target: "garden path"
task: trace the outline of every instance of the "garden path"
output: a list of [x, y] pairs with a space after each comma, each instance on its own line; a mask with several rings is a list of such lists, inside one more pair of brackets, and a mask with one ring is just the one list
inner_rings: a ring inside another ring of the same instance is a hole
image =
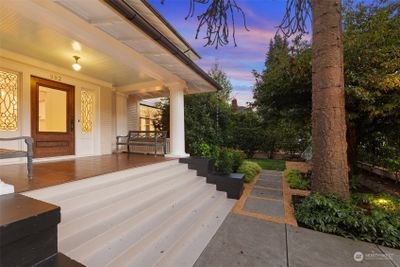
[[291, 205], [291, 197], [290, 190], [286, 182], [283, 178], [283, 175], [281, 171], [264, 170], [250, 183], [245, 185], [245, 190], [240, 200], [236, 204], [233, 210], [234, 213], [274, 222], [291, 224], [292, 225], [297, 225], [293, 212], [293, 208]]

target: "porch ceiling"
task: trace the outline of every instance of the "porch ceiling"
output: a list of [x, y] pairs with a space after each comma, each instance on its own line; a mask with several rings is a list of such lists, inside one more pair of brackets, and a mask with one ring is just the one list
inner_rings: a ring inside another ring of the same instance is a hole
[[103, 54], [57, 32], [18, 14], [2, 5], [0, 7], [0, 17], [2, 18], [0, 24], [0, 47], [7, 50], [43, 61], [58, 66], [69, 69], [74, 61], [73, 56], [77, 55], [81, 57], [79, 62], [82, 66], [80, 72], [87, 75], [110, 83], [116, 86], [120, 86], [128, 84], [147, 82], [154, 80], [144, 73], [121, 63], [110, 57]]
[[[136, 89], [129, 91], [129, 85], [145, 84], [157, 81], [164, 84], [175, 83], [180, 83], [187, 86], [187, 93], [214, 91], [216, 88], [188, 66], [183, 63], [140, 29], [128, 21], [121, 15], [102, 1], [96, 0], [79, 1], [75, 0], [57, 0], [53, 1], [41, 0], [31, 0], [9, 1], [0, 2], [0, 14], [2, 18], [0, 28], [1, 47], [5, 49], [70, 69], [73, 62], [72, 56], [77, 55], [81, 57], [80, 62], [82, 66], [81, 72], [95, 78], [112, 83], [118, 89], [123, 88], [125, 93], [135, 93]], [[156, 86], [157, 93], [148, 95], [153, 96], [165, 95], [165, 87]]]

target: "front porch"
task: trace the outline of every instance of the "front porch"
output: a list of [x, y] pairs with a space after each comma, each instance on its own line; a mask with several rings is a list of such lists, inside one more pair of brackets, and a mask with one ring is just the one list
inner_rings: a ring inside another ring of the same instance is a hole
[[75, 181], [91, 177], [144, 166], [167, 161], [173, 159], [160, 156], [122, 153], [106, 155], [83, 157], [65, 160], [42, 162], [37, 162], [33, 164], [33, 176], [31, 180], [27, 179], [26, 164], [13, 164], [0, 166], [1, 179], [6, 183], [13, 185], [16, 193], [24, 192], [61, 184]]

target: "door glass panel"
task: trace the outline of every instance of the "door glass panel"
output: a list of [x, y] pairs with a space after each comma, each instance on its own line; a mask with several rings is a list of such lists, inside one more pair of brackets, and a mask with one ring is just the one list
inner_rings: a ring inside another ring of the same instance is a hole
[[67, 132], [67, 92], [43, 86], [39, 86], [39, 110], [38, 114], [39, 128], [39, 132]]

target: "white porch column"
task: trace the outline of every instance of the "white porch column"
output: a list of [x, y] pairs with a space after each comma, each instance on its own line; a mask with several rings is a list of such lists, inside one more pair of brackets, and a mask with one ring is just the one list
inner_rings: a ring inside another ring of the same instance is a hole
[[165, 156], [169, 157], [173, 157], [180, 158], [190, 156], [185, 151], [185, 146], [184, 111], [184, 87], [181, 85], [178, 85], [169, 87], [170, 93], [170, 153]]

